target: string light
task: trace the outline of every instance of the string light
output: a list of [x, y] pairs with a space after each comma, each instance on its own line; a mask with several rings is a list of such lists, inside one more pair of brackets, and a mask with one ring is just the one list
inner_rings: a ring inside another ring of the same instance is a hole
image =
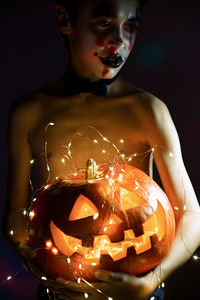
[[[110, 142], [107, 138], [103, 136], [96, 130], [102, 138], [105, 141], [109, 143], [116, 149], [119, 156], [118, 157], [125, 159], [125, 161], [129, 162], [133, 161], [133, 157], [140, 156], [152, 153], [156, 150], [154, 147], [147, 151], [142, 153], [134, 153], [130, 155], [130, 153], [126, 158], [126, 154], [122, 153], [120, 153], [116, 146]], [[53, 243], [50, 240], [45, 243], [46, 248], [50, 249], [53, 254], [56, 255], [59, 253], [57, 248], [53, 247]], [[70, 148], [72, 144], [70, 140], [67, 147], [66, 145], [67, 153], [69, 156], [69, 158], [66, 154], [65, 156], [66, 157], [61, 159], [62, 163], [65, 164], [65, 158], [70, 159], [72, 159], [71, 155], [72, 155]], [[112, 185], [114, 184], [114, 180], [107, 175], [104, 177], [109, 180], [109, 184]], [[86, 281], [89, 286], [93, 287], [94, 286], [90, 283], [89, 283], [82, 278], [79, 277], [77, 280], [77, 284], [81, 282], [81, 280]], [[51, 122], [46, 126], [45, 130], [45, 134], [49, 125], [54, 127], [55, 123]], [[50, 172], [50, 168], [49, 166], [47, 157], [46, 157], [46, 161], [47, 171]], [[77, 131], [74, 133], [84, 137], [85, 137], [83, 133], [79, 131]], [[35, 215], [33, 211], [30, 211], [29, 216], [32, 219]], [[92, 142], [96, 144], [101, 143], [96, 139], [91, 139]], [[193, 259], [196, 261], [200, 259], [197, 255], [193, 255]], [[124, 175], [120, 174], [119, 175], [118, 180], [122, 182], [123, 176]], [[45, 142], [45, 155], [47, 156], [47, 142]], [[99, 214], [97, 212], [93, 217], [94, 220], [98, 218]], [[7, 277], [7, 281], [11, 280], [14, 277], [10, 275]], [[173, 158], [174, 157], [173, 153], [168, 151], [168, 155]], [[89, 295], [86, 293], [84, 293], [84, 298], [88, 299]], [[31, 159], [29, 164], [32, 164], [36, 161], [33, 159]], [[66, 261], [70, 264], [71, 260], [68, 256]], [[49, 189], [47, 188], [51, 185], [48, 184], [43, 187], [45, 188], [43, 189]], [[42, 276], [41, 279], [43, 280], [47, 280], [46, 276]], [[102, 154], [108, 152], [104, 149], [102, 149]], [[124, 141], [125, 140], [121, 139], [119, 141], [122, 145]], [[76, 171], [75, 173], [71, 173], [75, 176], [79, 175]], [[27, 211], [23, 210], [24, 217], [27, 213]], [[10, 230], [10, 235], [14, 234], [13, 230]], [[81, 271], [82, 267], [82, 264], [79, 264], [79, 268]], [[164, 282], [160, 285], [164, 288], [165, 286]], [[156, 298], [151, 296], [150, 300], [154, 300]], [[36, 201], [37, 198], [33, 198], [32, 202]], [[176, 210], [180, 209], [178, 207], [174, 207], [175, 211]], [[110, 297], [107, 297], [108, 300], [114, 300]], [[98, 289], [95, 290], [101, 293], [103, 292]], [[114, 168], [110, 166], [110, 170], [114, 170]], [[96, 263], [92, 263], [92, 267], [96, 265]], [[184, 205], [184, 210], [186, 210], [186, 205]], [[108, 230], [105, 226], [104, 231]], [[47, 293], [49, 293], [49, 289], [47, 289]], [[139, 188], [138, 185], [135, 189]], [[58, 180], [58, 177], [56, 177], [56, 180]], [[47, 182], [48, 183], [48, 179]]]

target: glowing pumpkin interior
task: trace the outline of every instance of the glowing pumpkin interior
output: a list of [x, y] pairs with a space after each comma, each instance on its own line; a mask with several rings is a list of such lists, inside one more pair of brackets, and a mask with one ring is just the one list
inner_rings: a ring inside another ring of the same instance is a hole
[[[161, 240], [165, 231], [165, 214], [163, 208], [158, 201], [158, 206], [156, 211], [147, 221], [142, 224], [144, 233], [136, 238], [133, 229], [124, 230], [124, 240], [116, 243], [111, 242], [109, 236], [113, 230], [116, 230], [116, 226], [112, 226], [123, 222], [118, 216], [112, 213], [106, 226], [104, 227], [105, 235], [99, 235], [94, 237], [93, 247], [86, 247], [82, 246], [82, 240], [65, 234], [51, 220], [50, 228], [55, 245], [61, 253], [69, 257], [76, 252], [82, 255], [84, 259], [87, 259], [87, 264], [91, 265], [98, 264], [101, 256], [105, 254], [109, 254], [115, 262], [116, 261], [127, 256], [127, 248], [134, 247], [137, 255], [151, 248], [151, 243], [150, 236], [157, 234], [159, 240]], [[92, 215], [95, 220], [99, 214], [98, 210], [92, 202], [82, 194], [80, 194], [75, 203], [69, 216], [69, 221], [73, 221], [86, 218]], [[131, 192], [121, 188], [120, 190], [121, 200], [121, 209], [125, 211], [128, 209], [145, 204], [143, 200]]]

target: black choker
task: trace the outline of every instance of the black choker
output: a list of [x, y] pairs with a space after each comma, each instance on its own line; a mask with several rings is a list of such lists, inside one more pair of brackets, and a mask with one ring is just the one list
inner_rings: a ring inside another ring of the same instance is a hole
[[91, 93], [100, 96], [106, 96], [107, 94], [107, 85], [111, 84], [117, 79], [118, 75], [117, 75], [111, 79], [101, 79], [97, 81], [93, 82], [89, 81], [85, 79], [82, 79], [77, 76], [71, 71], [69, 67], [67, 67], [64, 74], [64, 92], [65, 96], [69, 96], [81, 93]]

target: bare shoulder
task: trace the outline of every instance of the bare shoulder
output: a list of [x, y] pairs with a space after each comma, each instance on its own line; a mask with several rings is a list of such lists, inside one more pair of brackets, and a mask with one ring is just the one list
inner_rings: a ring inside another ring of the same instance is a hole
[[169, 118], [170, 114], [166, 104], [160, 99], [154, 95], [138, 87], [137, 87], [122, 79], [120, 79], [120, 84], [122, 87], [124, 93], [129, 95], [130, 102], [132, 107], [139, 117], [140, 117], [145, 120], [143, 121], [146, 123], [153, 122], [154, 124], [159, 122], [159, 119], [163, 120], [163, 116], [165, 119]]
[[17, 98], [12, 105], [10, 110], [9, 117], [9, 123], [15, 126], [15, 124], [22, 125], [31, 128], [38, 119], [41, 115], [44, 109], [45, 105], [45, 95], [39, 91], [31, 91]]

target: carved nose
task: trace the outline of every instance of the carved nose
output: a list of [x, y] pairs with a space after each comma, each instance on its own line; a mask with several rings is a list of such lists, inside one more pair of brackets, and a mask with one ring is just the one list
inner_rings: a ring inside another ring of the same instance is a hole
[[133, 228], [134, 232], [136, 237], [141, 235], [144, 234], [143, 225], [153, 214], [154, 212], [154, 210], [149, 204], [141, 206], [135, 208], [131, 208], [127, 210], [126, 211], [126, 217], [127, 215], [126, 223], [128, 228]]

